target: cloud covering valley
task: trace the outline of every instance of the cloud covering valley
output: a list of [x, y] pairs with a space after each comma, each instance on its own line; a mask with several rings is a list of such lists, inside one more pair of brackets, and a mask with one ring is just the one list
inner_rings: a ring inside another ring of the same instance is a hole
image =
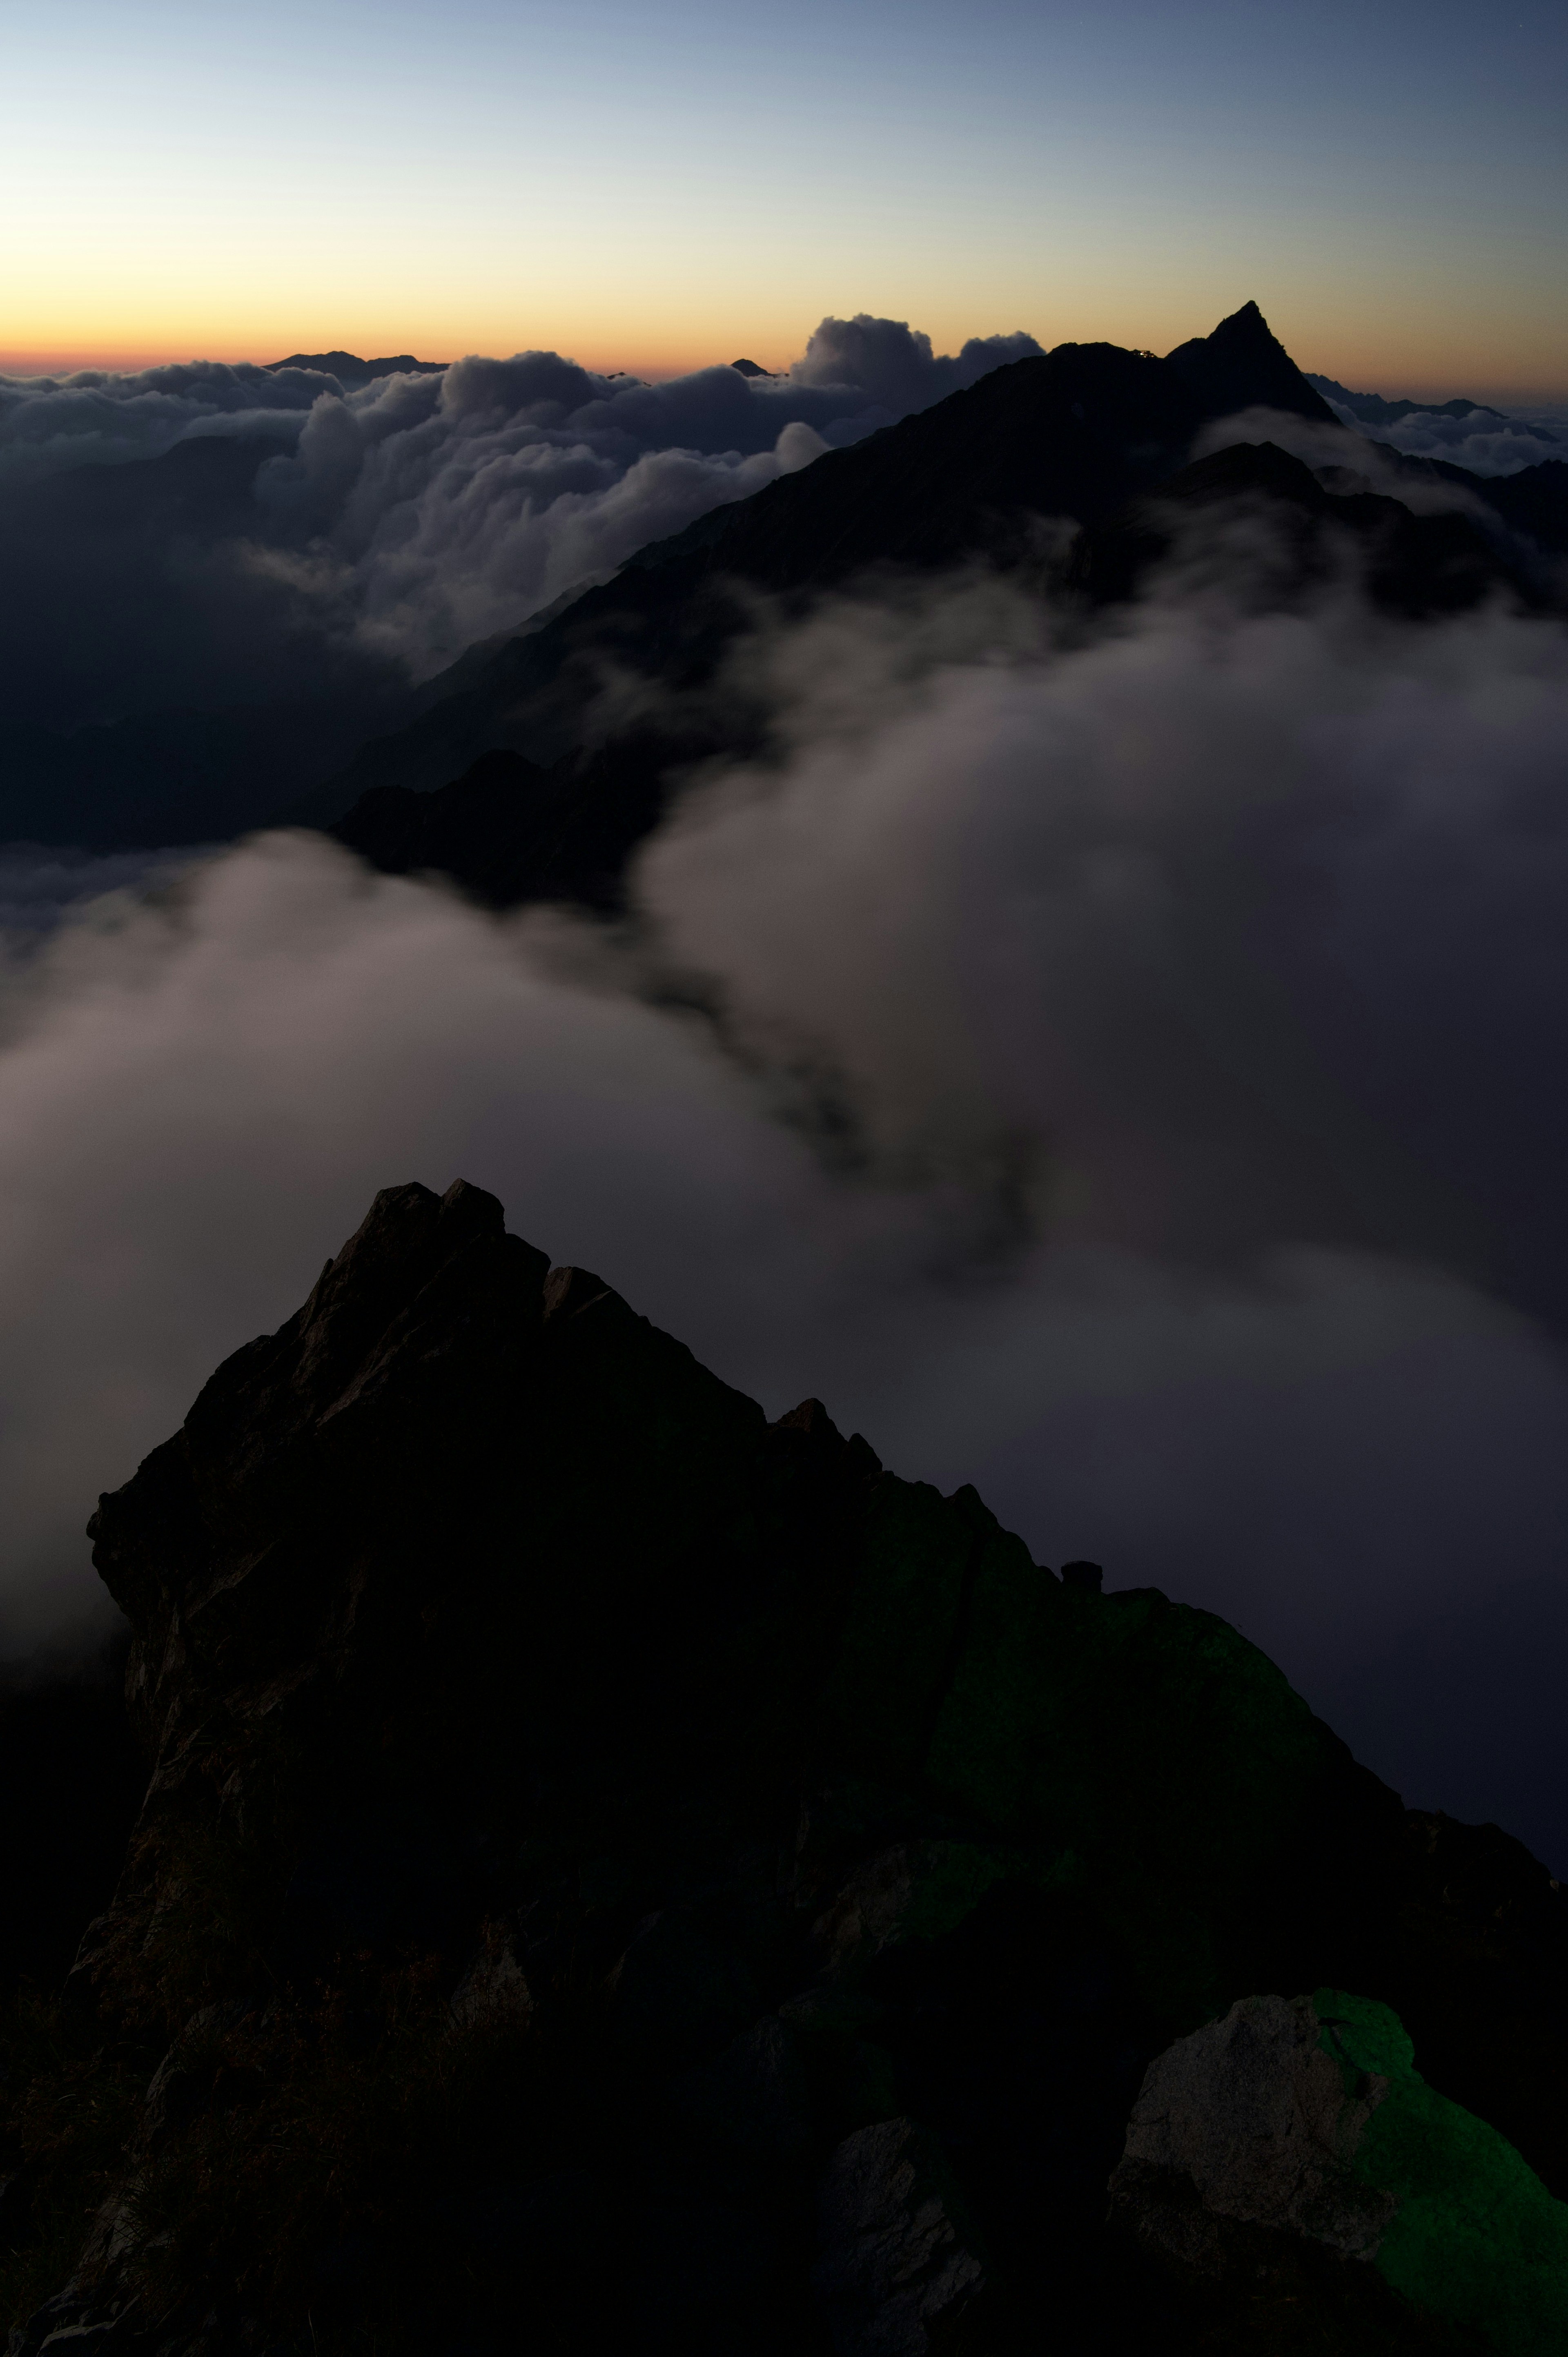
[[392, 373], [355, 387], [314, 369], [202, 363], [52, 380], [0, 379], [0, 572], [20, 587], [0, 653], [0, 716], [64, 729], [188, 700], [208, 709], [279, 695], [373, 694], [434, 674], [476, 641], [505, 630], [701, 515], [1039, 349], [1023, 333], [971, 339], [957, 356], [934, 355], [929, 338], [899, 322], [862, 317], [822, 321], [787, 376], [746, 378], [726, 364], [658, 383], [596, 374], [552, 352], [464, 358], [438, 373]]
[[1156, 595], [1091, 633], [974, 580], [896, 602], [853, 597], [753, 642], [744, 659], [774, 701], [777, 759], [703, 781], [642, 855], [628, 922], [607, 930], [547, 911], [493, 920], [437, 886], [372, 877], [319, 838], [274, 834], [198, 863], [176, 887], [85, 902], [10, 970], [0, 1051], [0, 1475], [12, 1502], [0, 1591], [13, 1650], [91, 1607], [85, 1514], [177, 1421], [219, 1356], [290, 1312], [381, 1184], [463, 1175], [499, 1192], [517, 1232], [600, 1274], [775, 1413], [814, 1392], [902, 1473], [978, 1486], [1045, 1561], [1090, 1554], [1117, 1586], [1150, 1582], [1233, 1616], [1411, 1798], [1505, 1819], [1560, 1863], [1568, 1857], [1568, 1805], [1542, 1684], [1563, 1655], [1567, 1492], [1565, 1124], [1568, 644], [1559, 625], [1488, 611], [1421, 630], [1373, 619], [1345, 588], [1308, 613], [1247, 615], [1169, 576]]

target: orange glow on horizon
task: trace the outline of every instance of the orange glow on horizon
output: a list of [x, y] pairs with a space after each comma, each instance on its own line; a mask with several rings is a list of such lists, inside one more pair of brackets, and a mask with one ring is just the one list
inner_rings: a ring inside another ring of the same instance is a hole
[[364, 359], [403, 353], [423, 360], [448, 362], [468, 354], [504, 356], [528, 349], [554, 350], [596, 373], [621, 373], [658, 381], [744, 356], [774, 371], [783, 371], [804, 349], [809, 327], [790, 338], [731, 336], [729, 344], [693, 333], [656, 342], [643, 335], [620, 342], [607, 335], [518, 338], [479, 333], [460, 337], [409, 333], [324, 338], [174, 332], [131, 340], [74, 341], [63, 338], [0, 345], [0, 375], [62, 377], [84, 371], [124, 373], [197, 361], [274, 363], [294, 351], [349, 350]]
[[335, 333], [298, 326], [280, 333], [270, 321], [250, 330], [229, 316], [209, 332], [188, 318], [160, 328], [80, 337], [60, 318], [0, 348], [0, 374], [64, 376], [84, 370], [127, 373], [199, 360], [273, 362], [296, 350], [348, 350], [366, 358], [407, 351], [422, 359], [448, 361], [471, 352], [502, 355], [526, 349], [553, 349], [596, 371], [660, 380], [744, 356], [772, 371], [784, 371], [801, 352], [822, 310], [870, 309], [927, 329], [937, 350], [956, 350], [968, 336], [1027, 328], [1046, 349], [1064, 340], [1108, 340], [1138, 349], [1167, 350], [1188, 336], [1208, 333], [1222, 316], [1254, 294], [1295, 361], [1358, 390], [1438, 402], [1459, 394], [1514, 406], [1568, 401], [1560, 335], [1538, 328], [1510, 348], [1468, 330], [1455, 332], [1417, 314], [1402, 320], [1369, 317], [1364, 307], [1314, 296], [1305, 303], [1271, 307], [1266, 287], [1198, 290], [1180, 298], [1167, 285], [1139, 317], [1126, 290], [1080, 302], [1061, 296], [983, 320], [920, 300], [915, 288], [871, 290], [863, 303], [839, 296], [781, 327], [778, 317], [714, 304], [677, 329], [646, 316], [628, 321], [624, 337], [578, 315], [506, 323], [471, 317], [461, 334], [438, 322], [423, 329], [341, 319]]

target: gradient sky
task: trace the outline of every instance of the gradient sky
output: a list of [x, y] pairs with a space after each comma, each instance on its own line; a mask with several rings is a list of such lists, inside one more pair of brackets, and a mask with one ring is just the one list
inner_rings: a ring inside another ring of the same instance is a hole
[[262, 358], [339, 344], [365, 353], [557, 347], [595, 366], [658, 373], [742, 353], [781, 366], [825, 311], [908, 317], [949, 350], [968, 335], [1026, 328], [1046, 343], [1102, 337], [1162, 350], [1254, 296], [1301, 364], [1387, 393], [1568, 397], [1568, 14], [1558, 1], [1488, 9], [1451, 0], [578, 0], [545, 7], [532, 0], [64, 0], [49, 11], [9, 0], [0, 110], [0, 367], [182, 357]]

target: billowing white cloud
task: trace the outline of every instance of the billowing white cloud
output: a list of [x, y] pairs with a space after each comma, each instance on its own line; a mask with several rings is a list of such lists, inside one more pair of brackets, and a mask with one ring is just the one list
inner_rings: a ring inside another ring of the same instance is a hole
[[113, 465], [160, 456], [180, 441], [200, 436], [271, 436], [291, 442], [316, 398], [339, 390], [336, 380], [315, 371], [286, 369], [274, 371], [252, 363], [190, 362], [127, 372], [86, 370], [60, 378], [0, 376], [0, 486], [86, 465]]
[[789, 371], [790, 384], [829, 388], [852, 385], [861, 390], [889, 418], [919, 409], [969, 385], [992, 370], [1040, 350], [1034, 339], [1023, 332], [969, 339], [955, 357], [934, 357], [929, 337], [904, 323], [860, 313], [846, 320], [826, 317], [811, 337], [805, 355]]
[[[923, 334], [865, 317], [822, 323], [794, 371], [752, 380], [721, 365], [656, 384], [594, 372], [551, 351], [464, 359], [437, 373], [396, 372], [354, 386], [315, 370], [199, 363], [121, 375], [94, 371], [62, 379], [0, 379], [0, 566], [28, 589], [0, 653], [0, 715], [60, 727], [189, 701], [208, 709], [252, 700], [373, 691], [386, 676], [426, 678], [482, 638], [520, 626], [564, 591], [604, 576], [639, 547], [918, 408], [1038, 347], [1025, 334], [970, 341], [956, 359], [935, 355]], [[226, 444], [228, 454], [190, 452], [201, 442]]]

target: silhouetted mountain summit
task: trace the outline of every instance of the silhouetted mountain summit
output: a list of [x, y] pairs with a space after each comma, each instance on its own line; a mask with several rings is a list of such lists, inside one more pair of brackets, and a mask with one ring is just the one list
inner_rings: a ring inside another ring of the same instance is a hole
[[1568, 2328], [1568, 1895], [1506, 1834], [1403, 1810], [1234, 1628], [1149, 1589], [1102, 1593], [1094, 1565], [1058, 1579], [964, 1487], [950, 1497], [895, 1475], [811, 1399], [773, 1423], [596, 1276], [509, 1236], [496, 1199], [462, 1183], [384, 1189], [293, 1318], [220, 1366], [177, 1431], [93, 1516], [94, 1562], [133, 1630], [126, 1696], [149, 1780], [111, 1904], [84, 1934], [62, 2007], [13, 2041], [0, 2085], [6, 2237], [23, 2247], [10, 2357], [91, 2346], [124, 2357], [307, 2357], [312, 2351], [647, 2350], [656, 2357], [997, 2357], [1024, 2349], [1555, 2354]]
[[1270, 330], [1256, 302], [1250, 301], [1205, 338], [1192, 339], [1170, 352], [1167, 362], [1193, 390], [1207, 415], [1217, 416], [1255, 406], [1273, 408], [1332, 425], [1339, 422]]
[[[552, 619], [423, 691], [424, 707], [403, 732], [368, 744], [342, 777], [286, 815], [323, 823], [377, 866], [440, 868], [493, 904], [538, 896], [615, 906], [631, 850], [660, 821], [674, 778], [704, 759], [753, 757], [763, 747], [767, 718], [754, 700], [716, 685], [738, 635], [755, 626], [758, 591], [789, 615], [825, 591], [890, 569], [928, 575], [982, 560], [1030, 587], [1063, 580], [1090, 602], [1131, 596], [1170, 548], [1176, 527], [1226, 500], [1270, 508], [1280, 561], [1250, 577], [1254, 594], [1289, 600], [1332, 578], [1347, 550], [1360, 550], [1369, 595], [1395, 612], [1452, 611], [1512, 582], [1508, 563], [1466, 516], [1414, 516], [1395, 499], [1326, 488], [1305, 466], [1272, 446], [1251, 444], [1187, 468], [1196, 436], [1220, 417], [1269, 405], [1344, 432], [1250, 306], [1167, 361], [1106, 344], [1069, 345], [1002, 367], [949, 399], [707, 515], [633, 557], [615, 578], [570, 601]], [[637, 725], [585, 742], [584, 716], [596, 708], [607, 666], [659, 684]], [[1062, 522], [1079, 527], [1079, 545], [1063, 565]], [[435, 793], [440, 810], [413, 811], [412, 797]]]
[[[502, 874], [569, 897], [613, 902], [628, 850], [658, 819], [682, 763], [755, 749], [754, 713], [696, 711], [765, 593], [786, 615], [861, 576], [931, 573], [981, 562], [1040, 588], [1061, 579], [1063, 526], [1091, 532], [1166, 486], [1176, 508], [1195, 503], [1178, 481], [1198, 437], [1239, 413], [1274, 409], [1344, 434], [1251, 303], [1164, 360], [1107, 345], [1070, 345], [997, 369], [963, 392], [703, 516], [682, 533], [641, 549], [609, 583], [563, 596], [517, 630], [483, 642], [414, 692], [376, 648], [342, 634], [299, 632], [288, 708], [137, 713], [67, 736], [46, 724], [0, 731], [0, 834], [105, 849], [230, 837], [261, 823], [336, 823], [365, 792], [441, 791], [491, 750], [531, 763], [515, 858], [502, 852], [493, 771], [480, 833], [499, 863], [486, 886], [476, 844], [462, 851], [452, 813], [405, 824], [383, 800], [348, 832], [368, 856], [407, 857], [416, 834], [448, 845], [447, 866], [495, 899]], [[1487, 481], [1446, 463], [1380, 450], [1380, 482], [1407, 472], [1426, 507], [1434, 487], [1452, 486], [1471, 522], [1414, 532], [1386, 513], [1322, 509], [1318, 493], [1354, 494], [1326, 468], [1316, 490], [1282, 473], [1232, 487], [1238, 496], [1298, 511], [1281, 536], [1301, 554], [1300, 589], [1320, 578], [1330, 519], [1367, 552], [1401, 543], [1405, 557], [1368, 576], [1374, 594], [1402, 612], [1449, 609], [1463, 587], [1552, 595], [1549, 558], [1568, 552], [1568, 469], [1557, 461]], [[83, 468], [7, 494], [6, 524], [63, 567], [94, 537], [178, 543], [186, 517], [242, 542], [253, 526], [256, 470], [274, 443], [201, 436], [137, 466]], [[684, 697], [682, 717], [588, 743], [606, 662]], [[1169, 535], [1118, 527], [1119, 557], [1084, 548], [1070, 569], [1085, 597], [1135, 595]], [[290, 355], [352, 389], [393, 370], [438, 368], [407, 355], [369, 361], [337, 350]], [[203, 617], [196, 579], [183, 557], [166, 568], [196, 638]], [[1424, 588], [1412, 571], [1442, 546], [1439, 572]], [[1260, 585], [1283, 596], [1287, 577], [1278, 569]]]
[[365, 360], [341, 350], [314, 354], [295, 353], [267, 366], [274, 371], [290, 367], [314, 370], [336, 376], [346, 389], [356, 389], [377, 379], [397, 373], [432, 373], [443, 371], [449, 363], [421, 361], [408, 354]]

